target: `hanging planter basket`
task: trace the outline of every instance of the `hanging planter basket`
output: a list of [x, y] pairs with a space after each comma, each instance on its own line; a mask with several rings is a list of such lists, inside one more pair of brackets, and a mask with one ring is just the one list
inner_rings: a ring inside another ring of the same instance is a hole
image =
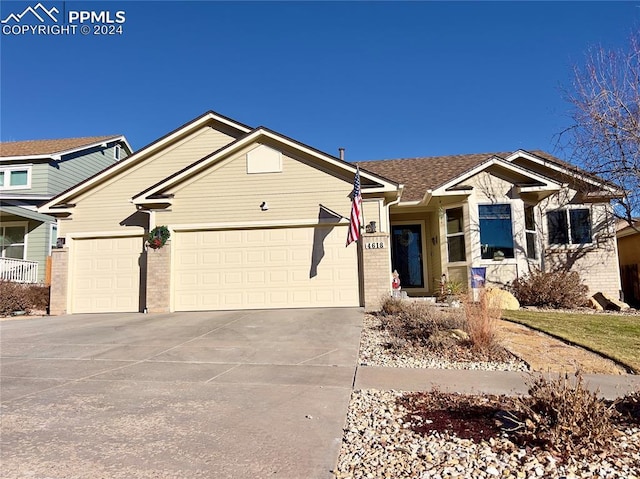
[[147, 244], [150, 248], [154, 249], [158, 249], [163, 247], [170, 237], [169, 229], [165, 226], [158, 226], [149, 232], [147, 240]]

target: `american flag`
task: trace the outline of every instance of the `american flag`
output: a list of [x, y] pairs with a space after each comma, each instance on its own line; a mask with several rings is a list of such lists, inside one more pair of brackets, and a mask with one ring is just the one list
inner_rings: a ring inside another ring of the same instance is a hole
[[347, 239], [346, 246], [360, 238], [360, 231], [363, 223], [362, 212], [362, 200], [360, 186], [360, 182], [359, 167], [358, 167], [355, 174], [350, 221], [349, 229]]

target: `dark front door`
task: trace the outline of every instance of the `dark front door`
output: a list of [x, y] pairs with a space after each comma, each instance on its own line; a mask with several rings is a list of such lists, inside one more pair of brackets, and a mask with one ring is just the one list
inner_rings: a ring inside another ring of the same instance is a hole
[[421, 225], [417, 224], [409, 224], [407, 225], [398, 225], [392, 226], [392, 268], [398, 271], [400, 278], [402, 288], [424, 288], [422, 251], [422, 238]]

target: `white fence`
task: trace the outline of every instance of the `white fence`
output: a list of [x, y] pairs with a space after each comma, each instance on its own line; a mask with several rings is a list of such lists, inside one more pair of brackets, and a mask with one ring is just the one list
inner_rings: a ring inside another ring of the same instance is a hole
[[38, 262], [9, 258], [0, 258], [0, 280], [22, 283], [38, 283]]

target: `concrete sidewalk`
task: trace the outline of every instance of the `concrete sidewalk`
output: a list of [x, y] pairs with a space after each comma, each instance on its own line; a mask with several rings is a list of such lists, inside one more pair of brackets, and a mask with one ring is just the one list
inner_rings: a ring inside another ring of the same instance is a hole
[[[391, 389], [409, 391], [429, 390], [435, 387], [444, 392], [456, 392], [468, 394], [503, 394], [510, 395], [525, 394], [527, 390], [527, 381], [530, 373], [501, 371], [462, 370], [405, 368], [360, 366], [357, 368], [354, 389]], [[590, 389], [599, 390], [601, 395], [609, 400], [640, 389], [640, 375], [617, 375], [583, 374], [584, 379]], [[547, 377], [556, 378], [557, 374], [552, 373]]]

